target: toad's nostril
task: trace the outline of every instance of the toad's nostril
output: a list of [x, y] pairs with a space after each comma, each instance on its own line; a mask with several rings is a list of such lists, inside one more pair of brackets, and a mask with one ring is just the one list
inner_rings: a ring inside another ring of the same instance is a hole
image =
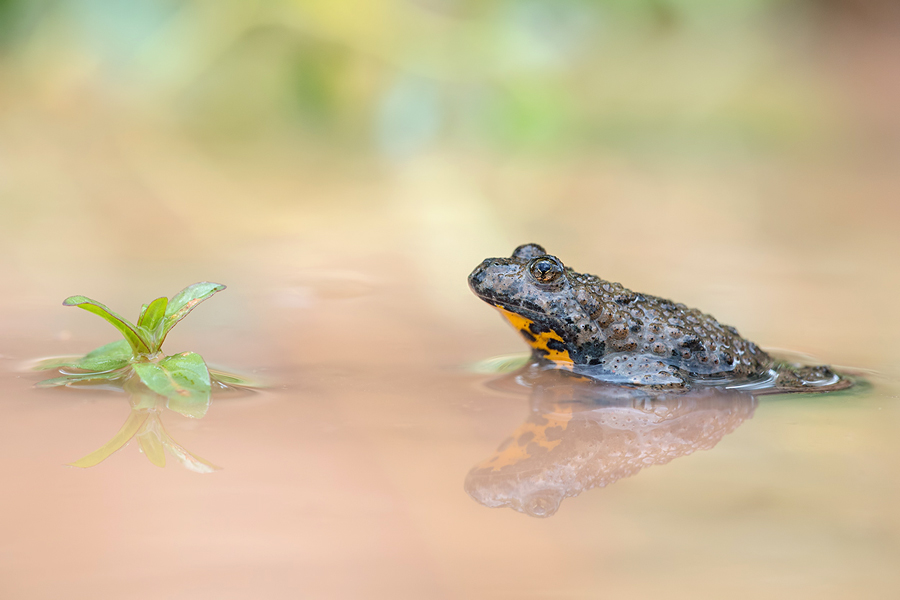
[[470, 274], [468, 279], [470, 287], [474, 288], [482, 285], [486, 276], [486, 270], [490, 263], [490, 259], [486, 259]]

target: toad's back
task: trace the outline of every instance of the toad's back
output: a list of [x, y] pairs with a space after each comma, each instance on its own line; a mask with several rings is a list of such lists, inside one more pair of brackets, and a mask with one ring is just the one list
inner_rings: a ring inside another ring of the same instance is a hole
[[832, 387], [840, 379], [825, 367], [785, 369], [752, 342], [741, 337], [734, 327], [721, 324], [711, 316], [681, 304], [651, 295], [637, 293], [593, 275], [577, 273], [535, 243], [518, 247], [510, 258], [487, 259], [469, 275], [469, 285], [477, 295], [500, 310], [528, 341], [537, 357], [564, 364], [582, 366], [604, 379], [624, 383], [675, 386], [702, 381], [731, 384], [775, 377], [777, 369], [786, 371], [783, 381], [808, 389], [819, 385]]
[[[732, 378], [744, 378], [768, 369], [772, 364], [771, 358], [751, 341], [746, 340], [732, 327], [720, 324], [715, 318], [696, 309], [658, 297], [633, 292], [616, 283], [607, 282], [593, 275], [577, 273], [567, 270], [576, 300], [587, 311], [588, 323], [581, 323], [594, 339], [603, 339], [607, 353], [624, 352], [655, 356], [697, 375], [727, 374]], [[579, 320], [576, 310], [573, 321]]]

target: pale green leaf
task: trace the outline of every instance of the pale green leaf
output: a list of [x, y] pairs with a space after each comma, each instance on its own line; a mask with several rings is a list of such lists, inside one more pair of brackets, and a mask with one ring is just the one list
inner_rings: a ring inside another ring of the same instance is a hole
[[124, 369], [118, 369], [113, 371], [99, 372], [77, 373], [69, 374], [41, 381], [34, 385], [40, 388], [65, 386], [78, 383], [108, 381], [121, 379], [125, 377], [128, 372]]
[[31, 368], [34, 370], [46, 370], [67, 367], [73, 368], [76, 363], [84, 357], [82, 356], [74, 355], [72, 356], [61, 356], [38, 360]]
[[133, 357], [133, 355], [130, 345], [124, 340], [119, 340], [100, 347], [92, 351], [71, 365], [76, 368], [94, 372], [107, 371], [121, 368], [127, 365]]
[[[143, 328], [155, 336], [155, 332], [165, 316], [168, 303], [167, 297], [160, 297], [149, 304], [146, 310], [142, 314], [138, 322], [138, 327]], [[159, 348], [152, 348], [153, 351], [157, 351]]]
[[209, 369], [212, 383], [218, 383], [220, 387], [233, 388], [260, 388], [265, 386], [262, 383], [243, 375], [227, 372], [214, 368]]
[[181, 320], [199, 304], [226, 287], [221, 284], [206, 282], [200, 282], [187, 287], [174, 296], [168, 304], [165, 310], [165, 316], [161, 328], [158, 345], [161, 346], [167, 334], [175, 324]]
[[131, 439], [135, 436], [147, 420], [150, 413], [146, 411], [131, 410], [128, 418], [125, 423], [111, 440], [105, 445], [96, 451], [68, 465], [82, 468], [86, 468], [94, 466], [100, 463], [122, 447]]
[[226, 285], [209, 282], [199, 282], [191, 285], [185, 288], [173, 297], [166, 308], [165, 313], [166, 318], [182, 318], [199, 303], [207, 299], [216, 293], [226, 288]]
[[127, 365], [133, 356], [131, 348], [126, 340], [119, 340], [100, 347], [83, 356], [67, 356], [55, 357], [41, 360], [31, 367], [35, 370], [44, 370], [60, 368], [72, 368], [98, 372], [107, 371], [121, 368]]
[[62, 303], [66, 306], [76, 306], [99, 316], [107, 321], [115, 327], [125, 338], [135, 353], [149, 353], [150, 349], [149, 344], [143, 339], [136, 329], [134, 325], [102, 304], [84, 296], [76, 295], [68, 298]]
[[157, 354], [159, 345], [155, 343], [153, 331], [141, 326], [136, 326], [135, 329], [141, 339], [144, 340], [147, 345], [150, 349], [146, 354], [151, 356]]
[[205, 363], [200, 355], [190, 352], [169, 356], [157, 363], [147, 362], [136, 362], [133, 366], [138, 375], [145, 385], [153, 391], [170, 399], [176, 398], [183, 402], [202, 404], [208, 402], [211, 388], [209, 372]]

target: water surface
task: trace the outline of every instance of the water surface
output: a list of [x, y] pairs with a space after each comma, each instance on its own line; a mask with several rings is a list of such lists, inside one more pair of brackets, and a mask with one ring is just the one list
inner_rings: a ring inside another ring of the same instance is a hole
[[[823, 303], [843, 293], [833, 278], [803, 283], [797, 304], [778, 304], [785, 285], [751, 274], [741, 285], [710, 292], [708, 279], [690, 299], [732, 308], [723, 322], [745, 321], [741, 331], [763, 345], [793, 337], [794, 347], [827, 360], [878, 369], [869, 386], [844, 393], [772, 396], [704, 406], [707, 416], [683, 429], [708, 427], [688, 451], [636, 457], [642, 462], [603, 478], [604, 456], [587, 461], [595, 482], [561, 503], [554, 515], [543, 519], [477, 502], [469, 473], [533, 417], [529, 394], [490, 384], [498, 376], [474, 372], [470, 365], [487, 357], [524, 350], [516, 333], [464, 288], [468, 269], [482, 258], [471, 243], [444, 260], [421, 244], [404, 249], [393, 243], [372, 257], [349, 243], [343, 252], [309, 257], [290, 241], [243, 242], [244, 262], [201, 257], [162, 290], [135, 274], [124, 284], [95, 277], [27, 287], [3, 300], [14, 318], [4, 321], [0, 463], [7, 489], [0, 502], [0, 587], [7, 598], [167, 598], [420, 597], [453, 598], [539, 597], [796, 598], [893, 597], [898, 586], [900, 470], [900, 387], [892, 377], [892, 343], [864, 311], [856, 313], [860, 327], [830, 333], [846, 343], [823, 346], [819, 329], [781, 331], [741, 305], [747, 297], [782, 314]], [[63, 466], [100, 447], [119, 429], [131, 410], [125, 395], [105, 390], [33, 388], [42, 375], [19, 370], [24, 359], [88, 350], [114, 338], [115, 330], [93, 316], [58, 305], [68, 293], [92, 294], [125, 313], [156, 293], [173, 293], [196, 273], [210, 273], [231, 286], [195, 312], [167, 340], [168, 351], [196, 350], [210, 362], [249, 372], [270, 386], [256, 395], [216, 396], [202, 420], [160, 410], [166, 431], [185, 448], [222, 469], [204, 475], [185, 469], [170, 457], [164, 470], [150, 463], [134, 441], [95, 468], [81, 469]], [[609, 262], [589, 251], [566, 257], [580, 269], [600, 271]], [[671, 272], [662, 276], [656, 293], [677, 293]], [[629, 452], [629, 443], [612, 440], [606, 455]], [[235, 256], [222, 244], [209, 255]], [[639, 272], [637, 260], [620, 271]]]

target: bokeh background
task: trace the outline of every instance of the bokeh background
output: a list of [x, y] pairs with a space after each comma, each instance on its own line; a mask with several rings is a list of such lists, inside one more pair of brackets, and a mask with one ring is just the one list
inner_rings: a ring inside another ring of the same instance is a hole
[[[136, 278], [147, 289], [168, 285], [179, 265], [216, 264], [202, 279], [252, 274], [257, 285], [306, 270], [401, 270], [420, 283], [435, 311], [469, 323], [464, 276], [482, 257], [507, 254], [516, 244], [538, 240], [568, 263], [642, 290], [675, 297], [744, 324], [743, 331], [774, 330], [770, 345], [838, 349], [852, 324], [843, 315], [855, 313], [857, 327], [889, 322], [896, 331], [892, 294], [898, 290], [897, 269], [883, 269], [897, 253], [900, 47], [896, 4], [874, 0], [605, 0], [136, 1], [116, 5], [90, 0], [58, 2], [3, 0], [0, 11], [0, 245], [7, 265], [0, 289], [34, 298], [67, 296], [76, 285], [115, 295], [115, 280]], [[864, 310], [851, 307], [862, 290], [874, 287]], [[832, 360], [857, 361], [852, 352]]]
[[[0, 0], [0, 476], [0, 596], [4, 598], [442, 598], [554, 597], [691, 598], [896, 598], [900, 555], [898, 405], [900, 346], [900, 3], [883, 0]], [[469, 364], [526, 349], [518, 337], [466, 289], [466, 275], [485, 257], [506, 255], [524, 242], [539, 242], [574, 268], [701, 308], [766, 348], [781, 348], [870, 373], [859, 395], [762, 400], [755, 415], [715, 448], [568, 500], [554, 517], [543, 521], [479, 505], [463, 492], [463, 480], [527, 415], [527, 396], [492, 392]], [[172, 332], [166, 351], [196, 350], [211, 363], [256, 376], [271, 386], [251, 399], [215, 401], [202, 421], [163, 415], [174, 439], [225, 469], [209, 476], [150, 465], [132, 444], [95, 468], [83, 471], [60, 466], [96, 449], [120, 427], [129, 409], [116, 394], [32, 388], [41, 376], [21, 370], [34, 357], [86, 351], [114, 339], [108, 324], [59, 303], [71, 294], [86, 294], [133, 318], [140, 304], [202, 279], [230, 286]]]

